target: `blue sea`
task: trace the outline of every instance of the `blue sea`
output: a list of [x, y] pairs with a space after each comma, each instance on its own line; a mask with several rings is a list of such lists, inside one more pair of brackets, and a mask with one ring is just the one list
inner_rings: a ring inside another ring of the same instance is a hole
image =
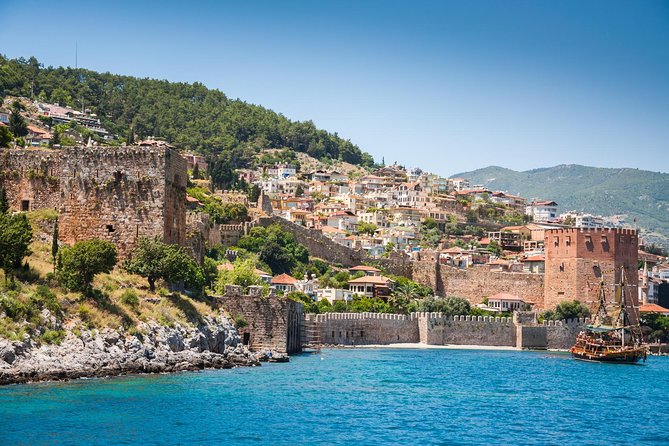
[[420, 445], [521, 444], [560, 445], [669, 444], [669, 416], [665, 405], [669, 396], [669, 357], [650, 357], [646, 365], [612, 365], [574, 361], [568, 355], [541, 352], [440, 350], [331, 350], [294, 356], [288, 364], [267, 364], [260, 367], [160, 375], [146, 375], [0, 387], [0, 445], [218, 445], [279, 444], [370, 445], [387, 444]]

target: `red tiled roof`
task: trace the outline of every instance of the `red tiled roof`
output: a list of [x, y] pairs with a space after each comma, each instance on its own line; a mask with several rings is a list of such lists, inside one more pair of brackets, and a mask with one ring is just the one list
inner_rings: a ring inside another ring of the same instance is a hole
[[534, 262], [545, 261], [545, 256], [543, 255], [537, 255], [529, 257], [523, 259], [520, 261], [527, 262]]
[[513, 295], [509, 293], [498, 293], [487, 298], [490, 300], [515, 301], [521, 301], [527, 303], [535, 303], [527, 300], [516, 295]]
[[349, 269], [352, 271], [367, 271], [380, 272], [381, 270], [371, 266], [359, 265], [351, 268]]
[[377, 285], [387, 285], [392, 280], [383, 276], [364, 276], [359, 278], [350, 280], [347, 282], [350, 284], [360, 284], [369, 283]]
[[644, 304], [639, 307], [639, 312], [642, 313], [653, 313], [651, 312], [660, 313], [669, 313], [669, 309], [668, 309], [656, 304]]
[[284, 274], [279, 275], [272, 278], [271, 283], [272, 284], [277, 284], [290, 285], [295, 284], [298, 280], [295, 278], [289, 275], [284, 273]]

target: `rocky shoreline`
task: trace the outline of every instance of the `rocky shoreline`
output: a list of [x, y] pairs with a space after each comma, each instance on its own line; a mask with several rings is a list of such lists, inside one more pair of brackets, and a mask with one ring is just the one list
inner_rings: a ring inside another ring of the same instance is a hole
[[211, 368], [230, 368], [240, 366], [258, 366], [261, 360], [280, 360], [285, 356], [274, 353], [255, 354], [249, 351], [242, 343], [235, 327], [223, 316], [204, 318], [195, 328], [178, 325], [170, 327], [151, 322], [138, 324], [136, 332], [130, 333], [122, 329], [84, 330], [76, 333], [69, 329], [64, 340], [58, 345], [36, 345], [28, 335], [21, 341], [10, 341], [0, 338], [0, 384], [24, 383], [41, 381], [66, 380], [87, 377], [103, 377], [139, 373], [163, 373]]

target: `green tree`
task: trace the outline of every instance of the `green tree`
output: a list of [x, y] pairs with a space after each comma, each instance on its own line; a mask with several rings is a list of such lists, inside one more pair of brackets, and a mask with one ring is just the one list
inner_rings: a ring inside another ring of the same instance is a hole
[[503, 250], [501, 245], [496, 241], [495, 240], [491, 240], [489, 244], [488, 243], [487, 251], [492, 253], [498, 257], [502, 255]]
[[155, 292], [155, 284], [157, 280], [162, 279], [169, 283], [174, 283], [182, 281], [189, 287], [195, 288], [203, 285], [205, 279], [202, 270], [192, 258], [178, 245], [164, 243], [158, 238], [152, 238], [142, 237], [128, 259], [124, 263], [123, 267], [129, 273], [139, 275], [146, 278], [151, 292]]
[[249, 187], [248, 194], [248, 199], [250, 203], [256, 203], [258, 200], [260, 196], [261, 190], [259, 186], [255, 184], [254, 184]]
[[430, 297], [426, 297], [426, 298], [414, 300], [409, 306], [409, 311], [414, 312], [441, 312], [446, 316], [465, 315], [469, 314], [471, 310], [471, 306], [468, 300], [460, 297], [448, 297], [444, 298]]
[[405, 313], [408, 305], [411, 301], [418, 297], [418, 293], [416, 287], [412, 283], [409, 282], [397, 285], [388, 299], [388, 302], [393, 309], [398, 313]]
[[78, 242], [70, 247], [64, 247], [59, 250], [57, 272], [57, 276], [62, 285], [71, 290], [76, 291], [80, 291], [88, 294], [92, 289], [92, 282], [95, 276], [100, 273], [108, 273], [113, 269], [117, 262], [117, 252], [113, 243], [98, 239], [91, 239]]
[[297, 185], [295, 192], [295, 197], [302, 197], [304, 194], [304, 189], [302, 185], [300, 184]]
[[303, 292], [293, 291], [289, 293], [285, 296], [289, 299], [299, 302], [303, 304], [305, 313], [320, 313], [317, 303], [313, 301], [313, 299]]
[[14, 136], [18, 138], [26, 136], [28, 134], [28, 130], [27, 125], [23, 117], [20, 112], [20, 108], [14, 104], [9, 120], [9, 129]]
[[216, 290], [220, 294], [225, 294], [225, 285], [236, 285], [240, 286], [245, 290], [250, 286], [263, 284], [262, 280], [259, 275], [255, 273], [256, 267], [256, 261], [252, 258], [245, 259], [237, 259], [233, 264], [232, 270], [224, 270], [219, 273]]
[[373, 236], [378, 228], [378, 226], [372, 223], [360, 222], [357, 227], [357, 230], [359, 234], [367, 234], [371, 236]]
[[7, 147], [9, 147], [10, 142], [14, 139], [14, 136], [8, 126], [0, 126], [0, 148]]
[[553, 310], [549, 310], [543, 313], [542, 318], [549, 320], [563, 320], [579, 318], [585, 318], [590, 316], [590, 309], [584, 304], [577, 300], [569, 301], [560, 302]]
[[199, 164], [196, 162], [193, 169], [192, 174], [192, 178], [195, 179], [200, 179], [201, 176], [200, 175]]
[[297, 242], [292, 234], [284, 230], [277, 224], [273, 224], [266, 228], [258, 226], [251, 229], [248, 235], [243, 237], [238, 243], [237, 246], [251, 252], [258, 254], [259, 260], [268, 265], [274, 274], [289, 273], [294, 269], [300, 266], [307, 264], [309, 260], [308, 251], [304, 246]]
[[54, 271], [55, 269], [56, 261], [59, 248], [58, 240], [59, 236], [58, 218], [54, 222], [52, 238], [52, 242], [51, 251], [54, 267]]
[[13, 276], [13, 271], [20, 266], [23, 259], [31, 253], [29, 247], [32, 241], [33, 232], [26, 215], [22, 213], [11, 215], [7, 213], [0, 213], [0, 266], [5, 272], [5, 276]]
[[8, 212], [9, 208], [9, 204], [5, 188], [1, 186], [0, 187], [0, 214], [5, 214]]

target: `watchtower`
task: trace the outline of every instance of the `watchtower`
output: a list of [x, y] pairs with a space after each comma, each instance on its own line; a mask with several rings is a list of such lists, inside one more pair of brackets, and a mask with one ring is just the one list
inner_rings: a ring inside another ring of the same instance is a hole
[[638, 234], [636, 229], [614, 229], [610, 228], [582, 229], [569, 228], [546, 230], [544, 243], [545, 249], [544, 308], [552, 308], [562, 301], [578, 300], [591, 307], [596, 300], [599, 285], [603, 278], [608, 301], [612, 302], [615, 295], [615, 286], [620, 283], [621, 270], [624, 269], [626, 286], [626, 305], [634, 306], [638, 305], [637, 285], [638, 279]]

